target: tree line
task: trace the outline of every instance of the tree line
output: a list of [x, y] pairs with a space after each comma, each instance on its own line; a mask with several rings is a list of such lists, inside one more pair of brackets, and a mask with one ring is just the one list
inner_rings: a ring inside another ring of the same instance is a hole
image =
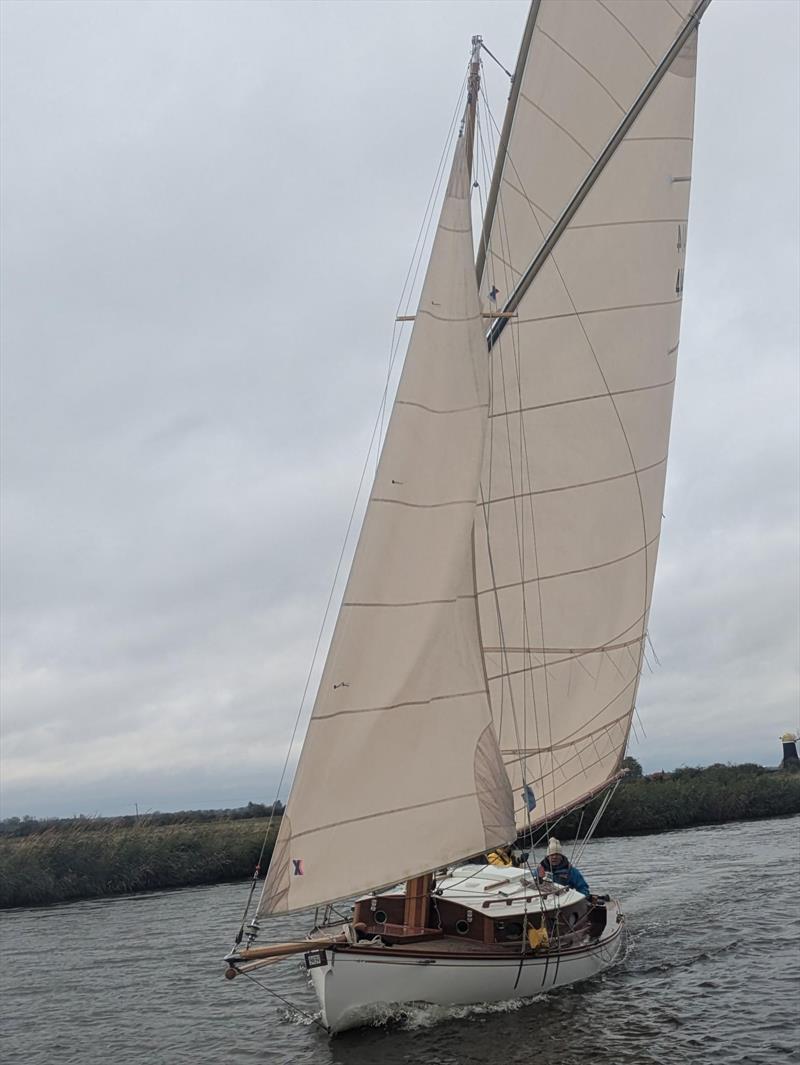
[[284, 805], [279, 801], [274, 804], [248, 802], [246, 806], [223, 809], [212, 809], [169, 812], [149, 811], [145, 813], [110, 817], [79, 815], [63, 818], [36, 818], [28, 816], [0, 819], [0, 838], [18, 838], [56, 831], [69, 831], [75, 829], [102, 831], [112, 828], [131, 828], [141, 824], [157, 827], [236, 821], [269, 817], [274, 813], [279, 816], [283, 813]]

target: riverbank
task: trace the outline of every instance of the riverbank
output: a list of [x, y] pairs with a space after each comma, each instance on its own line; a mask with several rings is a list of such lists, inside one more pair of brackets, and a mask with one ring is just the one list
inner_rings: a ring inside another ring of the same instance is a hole
[[[242, 880], [252, 877], [270, 819], [253, 819], [158, 825], [143, 819], [130, 826], [104, 822], [100, 819], [67, 822], [59, 828], [57, 821], [44, 831], [23, 836], [0, 838], [0, 908], [40, 905], [79, 899]], [[279, 820], [275, 820], [267, 843], [264, 866], [268, 863]]]
[[[265, 808], [253, 806], [221, 817], [210, 811], [150, 815], [144, 818], [91, 818], [39, 821], [13, 819], [0, 823], [0, 908], [42, 905], [70, 900], [249, 879], [256, 864], [270, 818], [255, 815]], [[629, 836], [710, 824], [780, 817], [800, 813], [800, 773], [780, 772], [753, 765], [688, 768], [642, 778], [635, 762], [631, 774], [621, 784], [597, 829], [596, 836]], [[565, 840], [589, 825], [600, 802], [596, 800], [583, 811], [561, 821], [554, 830]], [[279, 822], [276, 816], [261, 867], [266, 868]]]
[[[699, 826], [786, 816], [800, 813], [800, 772], [773, 770], [754, 764], [709, 766], [705, 768], [685, 767], [670, 772], [642, 776], [638, 763], [631, 759], [625, 759], [634, 766], [632, 773], [623, 779], [597, 828], [595, 836], [606, 837], [654, 833]], [[577, 812], [562, 820], [557, 833], [569, 839], [577, 834], [582, 814]], [[588, 804], [583, 813], [582, 833], [590, 824], [602, 801], [601, 797]]]

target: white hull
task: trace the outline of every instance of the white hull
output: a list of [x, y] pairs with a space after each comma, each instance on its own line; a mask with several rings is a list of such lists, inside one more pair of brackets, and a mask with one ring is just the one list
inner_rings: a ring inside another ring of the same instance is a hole
[[323, 1013], [322, 1021], [332, 1033], [372, 1023], [403, 1004], [422, 1003], [444, 1006], [467, 1005], [523, 999], [595, 976], [612, 965], [618, 957], [623, 944], [624, 926], [617, 902], [608, 904], [608, 925], [600, 939], [557, 952], [527, 956], [520, 962], [520, 957], [460, 956], [452, 954], [425, 954], [422, 943], [417, 953], [367, 947], [327, 950], [325, 964], [308, 969]]

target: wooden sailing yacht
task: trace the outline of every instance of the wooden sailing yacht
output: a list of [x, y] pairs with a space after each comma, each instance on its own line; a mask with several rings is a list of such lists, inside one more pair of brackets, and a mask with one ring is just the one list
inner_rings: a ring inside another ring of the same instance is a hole
[[[368, 507], [293, 785], [255, 917], [228, 957], [228, 976], [302, 952], [329, 1031], [360, 1025], [379, 1005], [419, 1001], [447, 1004], [512, 999], [583, 979], [614, 963], [625, 927], [618, 903], [539, 880], [522, 850], [514, 865], [495, 866], [473, 856], [547, 832], [565, 814], [615, 785], [626, 749], [644, 652], [660, 528], [682, 298], [691, 166], [697, 30], [707, 0], [532, 0], [513, 81], [475, 261], [470, 202], [482, 41], [473, 38], [464, 115], [410, 341]], [[307, 940], [292, 944], [258, 944], [267, 916], [325, 906]], [[333, 921], [333, 904], [360, 895], [351, 914]]]

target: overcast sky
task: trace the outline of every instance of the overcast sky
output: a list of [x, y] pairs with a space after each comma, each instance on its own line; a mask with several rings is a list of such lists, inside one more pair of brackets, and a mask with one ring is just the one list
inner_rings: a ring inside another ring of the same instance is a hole
[[[475, 32], [512, 68], [528, 5], [516, 2], [319, 3], [3, 2], [2, 12], [2, 400], [3, 814], [70, 814], [230, 805], [272, 800], [385, 378], [393, 316]], [[649, 769], [722, 760], [777, 762], [779, 733], [798, 726], [798, 4], [791, 0], [715, 0], [704, 19], [700, 45], [694, 173], [681, 351], [659, 568], [650, 632], [661, 664], [645, 671], [639, 697], [640, 737], [630, 750]], [[488, 89], [499, 122], [507, 86], [492, 68]]]

